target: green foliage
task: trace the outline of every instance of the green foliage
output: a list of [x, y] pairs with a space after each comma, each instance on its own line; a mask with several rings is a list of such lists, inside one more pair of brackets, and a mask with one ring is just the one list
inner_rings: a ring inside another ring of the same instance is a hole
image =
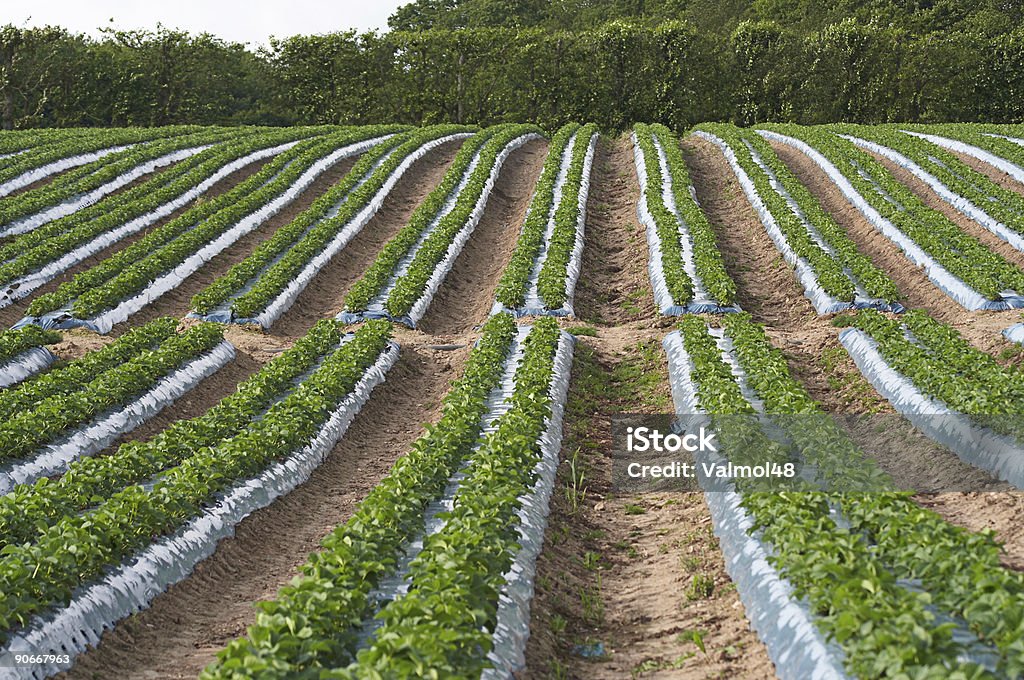
[[770, 125], [765, 128], [803, 140], [830, 160], [869, 204], [953, 275], [990, 300], [1000, 300], [1002, 291], [1024, 291], [1024, 272], [961, 229], [942, 213], [929, 207], [908, 188], [895, 179], [882, 164], [847, 140], [836, 135], [827, 127], [805, 127], [793, 125]]
[[[856, 245], [810, 192], [777, 156], [769, 143], [756, 133], [721, 124], [707, 124], [698, 127], [724, 140], [735, 155], [737, 162], [750, 178], [765, 206], [772, 215], [793, 251], [810, 264], [819, 283], [827, 294], [837, 299], [852, 302], [856, 294], [854, 283], [860, 283], [870, 296], [893, 302], [898, 296], [896, 285], [884, 272], [873, 265], [868, 257], [859, 252]], [[755, 159], [755, 154], [798, 205], [803, 219], [790, 206], [785, 197], [773, 188], [771, 177]], [[831, 255], [814, 240], [803, 221], [810, 223], [835, 254]]]
[[[106, 411], [122, 406], [149, 389], [161, 379], [215, 346], [223, 340], [222, 328], [214, 324], [200, 324], [179, 335], [172, 335], [152, 351], [144, 351], [69, 389], [65, 377], [48, 380], [53, 373], [46, 374], [17, 393], [21, 408], [8, 415], [0, 427], [0, 461], [9, 461], [25, 457], [63, 433], [89, 422]], [[39, 394], [43, 385], [51, 386], [50, 394], [28, 405], [23, 403], [24, 397], [33, 392]], [[51, 389], [58, 380], [66, 389]], [[161, 330], [166, 323], [158, 323]]]

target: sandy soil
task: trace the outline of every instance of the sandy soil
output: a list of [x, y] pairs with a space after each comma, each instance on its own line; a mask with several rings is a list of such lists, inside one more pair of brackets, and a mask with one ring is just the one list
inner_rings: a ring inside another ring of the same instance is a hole
[[258, 161], [238, 170], [216, 183], [196, 199], [156, 222], [148, 228], [127, 237], [87, 258], [78, 264], [68, 269], [52, 280], [34, 291], [28, 297], [0, 310], [0, 325], [12, 325], [24, 316], [33, 299], [43, 294], [52, 292], [64, 283], [72, 280], [75, 275], [92, 267], [141, 239], [148, 234], [176, 218], [199, 202], [213, 198], [227, 192], [260, 170], [267, 161]]
[[340, 181], [356, 162], [357, 157], [343, 158], [322, 174], [306, 189], [275, 215], [219, 253], [174, 288], [132, 316], [130, 320], [117, 325], [112, 332], [118, 334], [130, 328], [162, 316], [182, 317], [191, 310], [191, 298], [222, 276], [234, 265], [248, 257], [260, 243], [272, 237], [277, 230], [289, 224], [335, 184]]
[[105, 634], [99, 648], [81, 656], [67, 678], [120, 677], [168, 678], [194, 678], [229, 640], [242, 634], [255, 617], [254, 602], [271, 598], [296, 575], [296, 570], [325, 535], [347, 519], [368, 492], [421, 433], [422, 423], [435, 421], [450, 381], [458, 376], [469, 349], [452, 352], [432, 350], [405, 343], [401, 357], [384, 384], [377, 388], [342, 440], [308, 481], [267, 508], [250, 516], [237, 527], [235, 536], [220, 543], [214, 556], [202, 562], [190, 577], [157, 598], [149, 609], [122, 622], [115, 630]]

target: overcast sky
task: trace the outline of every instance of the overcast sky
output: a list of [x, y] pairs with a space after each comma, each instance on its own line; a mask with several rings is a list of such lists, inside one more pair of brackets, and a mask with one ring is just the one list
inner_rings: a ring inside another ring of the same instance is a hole
[[97, 27], [134, 28], [155, 28], [156, 23], [193, 32], [209, 32], [227, 40], [266, 46], [269, 36], [285, 37], [297, 34], [313, 34], [352, 29], [363, 31], [386, 28], [387, 19], [394, 9], [410, 0], [167, 0], [32, 0], [28, 3], [17, 0], [0, 0], [0, 25], [12, 23], [18, 26], [60, 25], [73, 31], [96, 35]]

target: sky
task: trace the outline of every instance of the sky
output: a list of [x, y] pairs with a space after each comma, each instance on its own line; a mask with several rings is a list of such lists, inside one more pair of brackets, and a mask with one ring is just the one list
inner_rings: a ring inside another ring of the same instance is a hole
[[154, 28], [158, 24], [195, 33], [208, 32], [229, 41], [249, 43], [253, 46], [268, 45], [270, 36], [285, 37], [297, 34], [314, 34], [353, 29], [364, 31], [386, 28], [388, 16], [398, 7], [410, 0], [144, 0], [35, 0], [28, 2], [0, 0], [0, 25], [11, 23], [20, 27], [58, 25], [77, 33], [96, 35], [98, 27], [110, 27], [119, 29]]

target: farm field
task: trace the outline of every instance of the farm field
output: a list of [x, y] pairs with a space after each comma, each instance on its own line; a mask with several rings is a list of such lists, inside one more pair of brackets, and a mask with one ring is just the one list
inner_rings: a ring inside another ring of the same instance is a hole
[[[0, 677], [200, 678], [1024, 678], [1024, 205], [1024, 125], [699, 125], [687, 131], [640, 123], [619, 135], [582, 121], [549, 131], [532, 124], [121, 128], [0, 133], [0, 325], [0, 425]], [[692, 451], [693, 480], [627, 480], [624, 422], [673, 422], [676, 432], [711, 431], [719, 445]], [[714, 473], [728, 464], [797, 472], [756, 477]]]

